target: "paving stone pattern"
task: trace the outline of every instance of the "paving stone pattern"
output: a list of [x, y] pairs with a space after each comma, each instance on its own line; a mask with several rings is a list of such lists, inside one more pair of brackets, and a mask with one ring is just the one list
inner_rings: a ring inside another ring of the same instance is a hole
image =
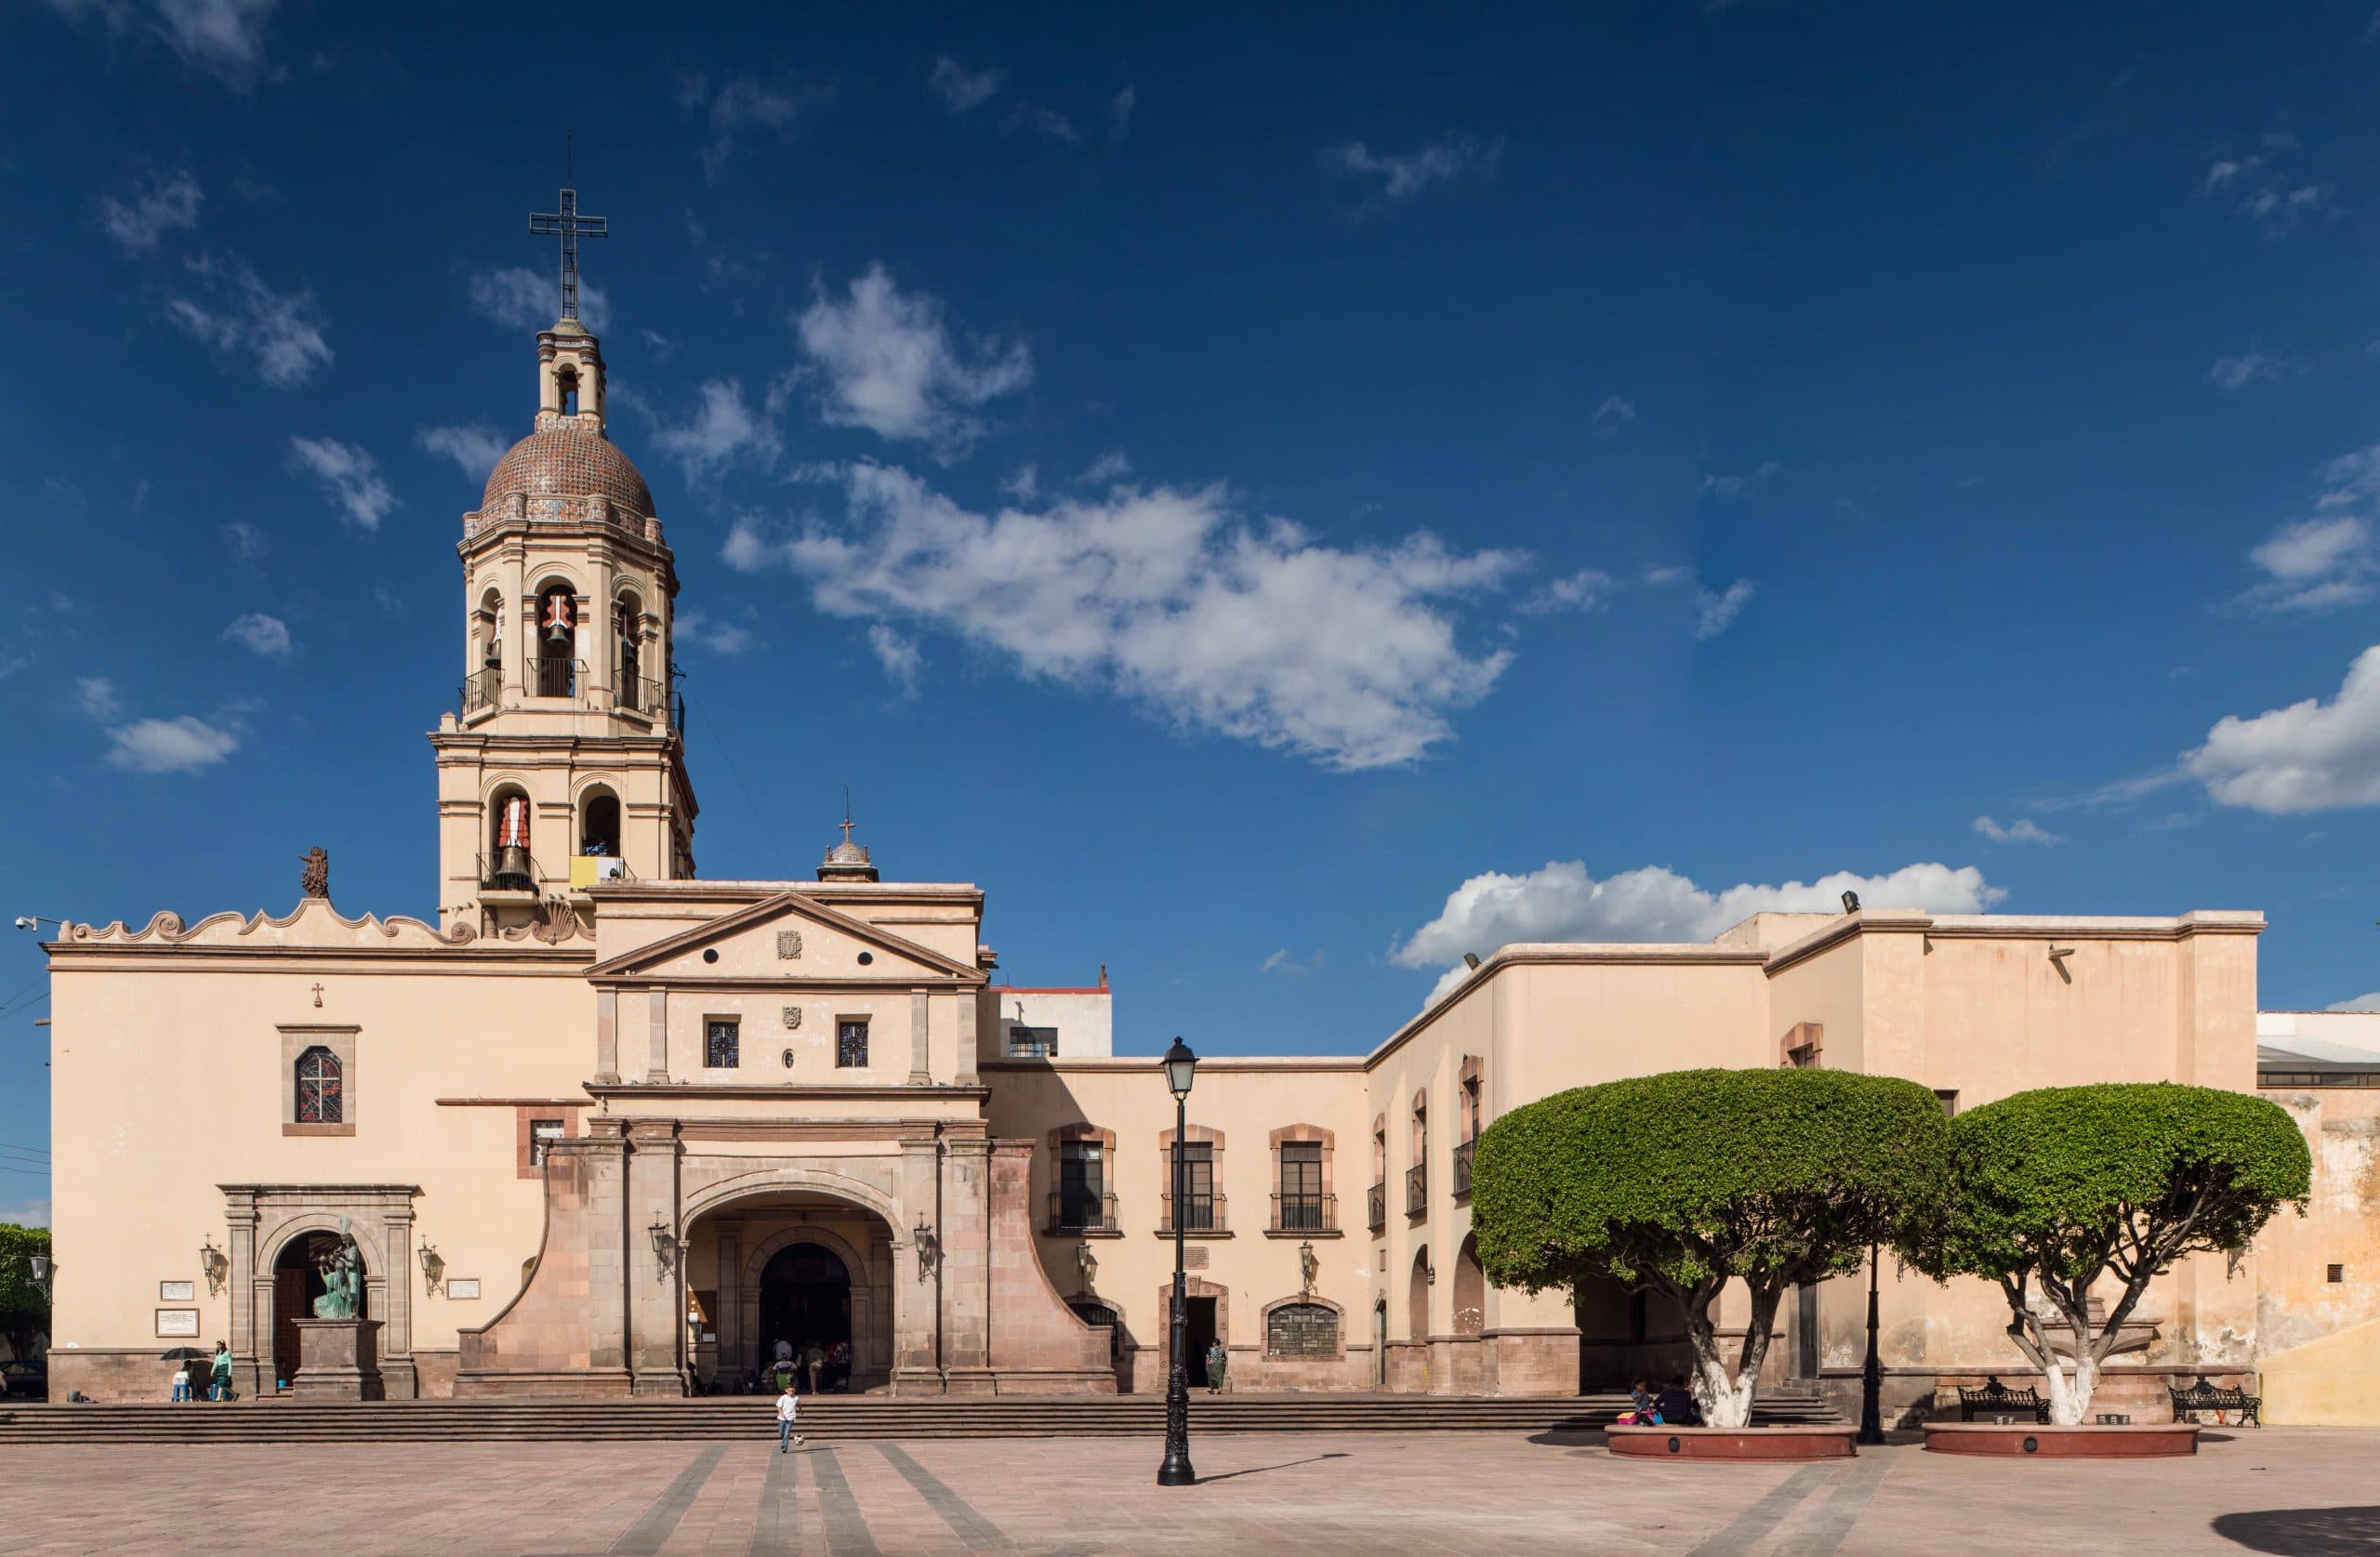
[[1906, 1444], [1823, 1466], [1708, 1466], [1613, 1461], [1596, 1433], [1240, 1435], [1193, 1443], [1201, 1484], [1170, 1491], [1152, 1484], [1160, 1445], [1117, 1438], [821, 1442], [786, 1456], [774, 1444], [563, 1444], [16, 1447], [0, 1480], [0, 1527], [10, 1553], [164, 1552], [515, 1553], [551, 1557], [699, 1553], [801, 1557], [880, 1557], [982, 1552], [1025, 1557], [1117, 1557], [1129, 1553], [1323, 1554], [1633, 1552], [1716, 1557], [1816, 1557], [1950, 1552], [2020, 1547], [2061, 1552], [2380, 1552], [2380, 1432], [2275, 1429], [2210, 1433], [2197, 1460], [2026, 1463], [1928, 1456]]

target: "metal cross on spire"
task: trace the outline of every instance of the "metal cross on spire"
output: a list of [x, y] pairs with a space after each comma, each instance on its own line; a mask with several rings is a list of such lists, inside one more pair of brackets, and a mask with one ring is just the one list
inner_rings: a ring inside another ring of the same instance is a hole
[[566, 154], [566, 184], [560, 190], [559, 212], [530, 215], [532, 235], [557, 235], [560, 239], [560, 319], [575, 322], [578, 317], [577, 238], [609, 235], [607, 218], [581, 216], [576, 209], [576, 191], [567, 181], [574, 176]]
[[854, 825], [851, 818], [850, 797], [850, 786], [845, 785], [845, 817], [840, 826], [843, 833], [845, 845], [851, 844], [853, 832]]

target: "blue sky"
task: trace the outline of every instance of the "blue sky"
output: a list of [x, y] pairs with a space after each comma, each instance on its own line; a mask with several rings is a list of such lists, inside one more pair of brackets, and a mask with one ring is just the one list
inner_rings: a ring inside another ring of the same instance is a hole
[[[303, 850], [327, 846], [342, 910], [432, 911], [431, 770], [422, 735], [456, 697], [458, 521], [495, 452], [527, 429], [554, 253], [522, 219], [551, 205], [571, 124], [583, 207], [613, 220], [584, 262], [615, 388], [612, 432], [650, 478], [678, 554], [704, 873], [807, 876], [852, 785], [860, 832], [890, 876], [982, 882], [1007, 975], [1023, 983], [1116, 980], [1121, 1049], [1360, 1051], [1414, 1010], [1459, 953], [1520, 938], [1700, 938], [1753, 906], [1827, 903], [1849, 872], [1873, 903], [2082, 914], [2261, 908], [2265, 1004], [2321, 1007], [2380, 989], [2372, 957], [2380, 706], [2372, 512], [2380, 502], [2379, 20], [2364, 6], [1909, 7], [1750, 1], [1421, 12], [1048, 9], [1028, 26], [960, 10], [522, 13], [194, 0], [62, 0], [0, 14], [0, 471], [16, 564], [0, 583], [0, 780], [16, 800], [0, 843], [7, 911], [96, 919], [291, 906]], [[0, 1146], [46, 1143], [38, 1004], [0, 1004]], [[0, 946], [0, 992], [39, 996], [40, 958], [25, 936]]]

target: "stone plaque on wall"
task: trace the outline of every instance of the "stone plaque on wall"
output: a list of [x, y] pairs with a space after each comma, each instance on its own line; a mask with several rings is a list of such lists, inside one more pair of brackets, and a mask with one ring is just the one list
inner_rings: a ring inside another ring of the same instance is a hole
[[162, 1308], [155, 1311], [155, 1334], [159, 1337], [178, 1337], [195, 1338], [199, 1333], [199, 1310]]
[[777, 955], [782, 959], [799, 959], [802, 953], [802, 935], [799, 930], [781, 930], [777, 936]]
[[797, 1030], [801, 1025], [802, 1014], [801, 1008], [788, 1005], [782, 1009], [782, 1020], [784, 1027], [787, 1030]]
[[449, 1277], [444, 1284], [445, 1295], [449, 1300], [465, 1300], [480, 1299], [482, 1292], [482, 1284], [479, 1278], [456, 1278]]
[[1209, 1250], [1202, 1247], [1190, 1247], [1183, 1249], [1183, 1264], [1185, 1269], [1195, 1270], [1208, 1268]]

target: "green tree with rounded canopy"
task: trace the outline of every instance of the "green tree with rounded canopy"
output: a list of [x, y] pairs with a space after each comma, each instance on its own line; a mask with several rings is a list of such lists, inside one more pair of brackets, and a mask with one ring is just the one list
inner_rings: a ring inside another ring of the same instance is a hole
[[[1837, 1071], [1705, 1069], [1635, 1077], [1565, 1091], [1512, 1111], [1484, 1131], [1475, 1151], [1472, 1219], [1484, 1272], [1493, 1283], [1537, 1292], [1605, 1277], [1669, 1298], [1680, 1309], [1697, 1363], [1694, 1394], [1709, 1425], [1743, 1427], [1783, 1292], [1858, 1267], [1871, 1243], [1897, 1245], [1937, 1219], [1949, 1129], [1937, 1096], [1911, 1081]], [[1731, 1279], [1744, 1283], [1752, 1311], [1732, 1375], [1721, 1347], [1712, 1310]]]
[[6, 1339], [15, 1359], [30, 1360], [38, 1339], [47, 1334], [50, 1322], [50, 1301], [33, 1278], [32, 1258], [50, 1253], [50, 1230], [0, 1222], [0, 1339]]
[[[1953, 1120], [1947, 1215], [1915, 1252], [1915, 1264], [1938, 1279], [1965, 1273], [1999, 1282], [2013, 1313], [2009, 1337], [2045, 1379], [2053, 1422], [2071, 1426], [2084, 1419], [2105, 1360], [2152, 1280], [2188, 1254], [2241, 1250], [2283, 1206], [2305, 1210], [2311, 1159], [2304, 1138], [2284, 1109], [2264, 1099], [2235, 1091], [2167, 1083], [2131, 1083], [2032, 1089], [1976, 1108]], [[2093, 1289], [2105, 1279], [2116, 1283], [2114, 1300], [2095, 1325], [2088, 1308]]]

